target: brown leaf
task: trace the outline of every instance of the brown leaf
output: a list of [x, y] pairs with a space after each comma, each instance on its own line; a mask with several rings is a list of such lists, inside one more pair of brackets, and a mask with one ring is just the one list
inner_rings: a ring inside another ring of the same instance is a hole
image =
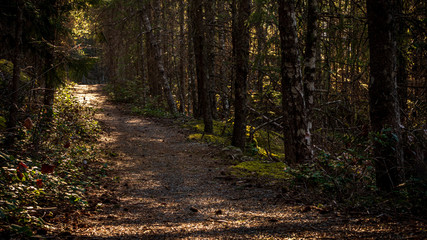
[[27, 130], [31, 130], [32, 129], [34, 125], [31, 119], [31, 117], [30, 119], [29, 117], [25, 119], [23, 124], [24, 126]]

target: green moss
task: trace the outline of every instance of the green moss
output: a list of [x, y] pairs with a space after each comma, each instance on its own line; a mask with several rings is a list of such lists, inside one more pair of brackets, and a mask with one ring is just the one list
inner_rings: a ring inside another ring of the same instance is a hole
[[286, 165], [282, 162], [275, 162], [271, 163], [254, 160], [255, 161], [249, 161], [243, 162], [237, 165], [232, 167], [232, 174], [238, 176], [250, 176], [255, 175], [260, 177], [264, 177], [276, 179], [287, 179], [290, 177], [284, 170]]
[[268, 153], [265, 148], [257, 146], [258, 152], [262, 157], [267, 158], [269, 156], [270, 156], [277, 159], [283, 159], [285, 158], [285, 154], [282, 152], [275, 152], [273, 151], [268, 154]]
[[[193, 140], [202, 141], [202, 140], [207, 142], [212, 143], [224, 145], [229, 145], [230, 143], [229, 139], [225, 137], [215, 136], [216, 135], [206, 134], [204, 135], [200, 133], [195, 133], [197, 134], [193, 134], [189, 135], [188, 139]], [[202, 138], [203, 136], [203, 140]]]
[[200, 128], [200, 126], [197, 126], [203, 122], [201, 120], [193, 119], [192, 119], [188, 121], [184, 121], [186, 122], [182, 124], [182, 127], [195, 130], [200, 132], [203, 131], [203, 128]]
[[[261, 158], [266, 158], [270, 156], [277, 159], [284, 159], [284, 148], [282, 139], [280, 134], [274, 132], [270, 132], [259, 130], [254, 135], [253, 144], [248, 144], [248, 148], [246, 152], [253, 155], [259, 154]], [[227, 145], [231, 144], [232, 128], [233, 127], [231, 123], [218, 121], [213, 121], [213, 126], [214, 128], [213, 135], [204, 135], [203, 138], [204, 141], [209, 142]], [[189, 140], [201, 140], [204, 129], [204, 124], [202, 120], [190, 120], [183, 124], [183, 127], [195, 130], [200, 133], [196, 134], [189, 135]], [[251, 126], [247, 126], [248, 134], [248, 138]]]
[[279, 159], [283, 159], [285, 158], [283, 140], [281, 139], [281, 135], [275, 132], [269, 132], [261, 130], [258, 130], [254, 135], [254, 142], [256, 146], [257, 150], [257, 151], [261, 156], [266, 157], [269, 155], [272, 157]]
[[[196, 131], [200, 133], [192, 134], [188, 137], [191, 140], [198, 140], [198, 141], [202, 140], [208, 142], [224, 145], [229, 145], [231, 142], [230, 137], [232, 132], [232, 128], [230, 124], [219, 121], [213, 121], [213, 134], [201, 134], [204, 130], [204, 124], [202, 120], [190, 120], [182, 125], [183, 127], [195, 130]], [[203, 140], [202, 138], [203, 135]]]
[[271, 152], [276, 153], [283, 153], [284, 149], [283, 140], [281, 139], [281, 135], [275, 132], [269, 131], [271, 132], [269, 132], [261, 130], [255, 133], [254, 136], [258, 144], [258, 146], [265, 148], [269, 145], [269, 141], [270, 143]]
[[[232, 125], [229, 123], [214, 120], [213, 123], [213, 134], [219, 136], [231, 136], [232, 132]], [[193, 129], [199, 132], [203, 132], [204, 130], [204, 124], [202, 120], [191, 120], [182, 125], [184, 126], [182, 127]]]
[[2, 130], [6, 128], [6, 118], [2, 116], [0, 116], [0, 130]]

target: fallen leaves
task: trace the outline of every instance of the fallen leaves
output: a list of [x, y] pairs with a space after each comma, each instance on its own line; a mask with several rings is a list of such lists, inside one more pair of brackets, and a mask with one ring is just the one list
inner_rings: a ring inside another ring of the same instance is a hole
[[34, 125], [31, 119], [31, 117], [30, 119], [29, 117], [25, 119], [23, 125], [27, 130], [31, 130], [32, 129]]
[[43, 180], [41, 179], [37, 179], [36, 182], [37, 187], [41, 188], [42, 186], [43, 188]]
[[42, 164], [41, 171], [44, 174], [50, 174], [54, 172], [55, 166], [55, 165], [46, 164]]

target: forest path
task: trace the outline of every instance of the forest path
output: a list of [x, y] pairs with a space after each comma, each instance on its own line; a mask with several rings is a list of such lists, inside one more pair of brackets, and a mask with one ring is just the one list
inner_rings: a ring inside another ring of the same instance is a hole
[[398, 232], [398, 225], [393, 223], [379, 226], [377, 221], [369, 222], [365, 221], [353, 222], [351, 218], [338, 216], [334, 213], [326, 214], [308, 210], [304, 206], [279, 203], [275, 191], [257, 187], [237, 180], [228, 181], [218, 177], [226, 166], [219, 157], [217, 149], [204, 144], [188, 141], [182, 129], [142, 117], [127, 114], [107, 100], [107, 96], [102, 90], [102, 85], [77, 85], [76, 95], [91, 106], [103, 109], [97, 112], [96, 117], [108, 129], [98, 140], [118, 155], [109, 163], [113, 173], [120, 180], [111, 182], [113, 195], [99, 212], [86, 217], [72, 231], [75, 238], [110, 239], [266, 239], [309, 238], [331, 237], [336, 239], [354, 237], [369, 238], [375, 236], [391, 237]]

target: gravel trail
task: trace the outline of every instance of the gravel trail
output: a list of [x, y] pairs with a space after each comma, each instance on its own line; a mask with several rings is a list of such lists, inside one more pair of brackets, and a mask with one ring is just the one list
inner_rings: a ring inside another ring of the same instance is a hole
[[278, 194], [272, 190], [262, 188], [246, 182], [228, 178], [224, 176], [225, 160], [221, 159], [218, 148], [186, 140], [185, 131], [175, 126], [138, 116], [127, 114], [117, 106], [108, 101], [106, 95], [102, 90], [102, 85], [77, 85], [75, 95], [92, 107], [103, 109], [97, 112], [96, 117], [107, 130], [99, 139], [100, 143], [112, 150], [110, 167], [116, 180], [111, 180], [111, 192], [98, 212], [84, 217], [75, 228], [71, 229], [73, 236], [77, 239], [249, 239], [337, 238], [376, 238], [380, 236], [387, 238], [399, 237], [399, 223], [381, 223], [375, 219], [364, 219], [338, 215], [334, 212], [323, 214], [298, 204], [286, 204], [278, 199]]

